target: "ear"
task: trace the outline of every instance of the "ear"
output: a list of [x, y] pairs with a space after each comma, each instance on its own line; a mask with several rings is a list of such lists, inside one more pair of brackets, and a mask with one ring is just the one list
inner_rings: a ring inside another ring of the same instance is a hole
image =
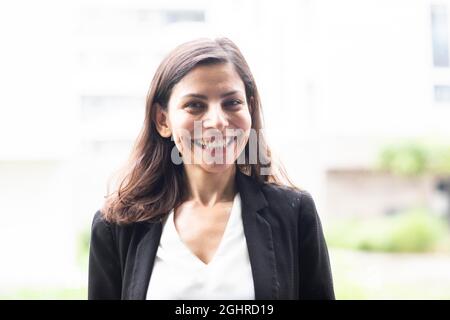
[[167, 111], [164, 110], [159, 103], [155, 103], [152, 108], [155, 108], [156, 120], [155, 118], [156, 128], [157, 130], [161, 136], [165, 138], [169, 138], [171, 136], [172, 132], [169, 125]]

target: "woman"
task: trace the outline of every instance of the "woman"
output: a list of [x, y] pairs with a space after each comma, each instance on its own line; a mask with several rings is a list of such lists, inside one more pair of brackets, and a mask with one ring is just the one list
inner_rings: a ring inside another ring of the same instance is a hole
[[262, 126], [260, 100], [254, 79], [244, 58], [235, 44], [225, 38], [215, 40], [201, 39], [180, 45], [167, 56], [156, 71], [147, 98], [145, 121], [119, 185], [108, 197], [103, 208], [95, 214], [92, 227], [90, 251], [88, 299], [334, 299], [329, 257], [320, 222], [313, 199], [308, 192], [300, 190], [292, 185], [283, 170], [273, 164], [269, 149], [261, 132]]

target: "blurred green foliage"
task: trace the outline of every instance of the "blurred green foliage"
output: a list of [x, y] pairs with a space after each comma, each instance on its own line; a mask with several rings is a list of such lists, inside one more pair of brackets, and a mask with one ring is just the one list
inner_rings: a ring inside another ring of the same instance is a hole
[[446, 175], [450, 174], [450, 144], [428, 141], [418, 141], [406, 141], [398, 142], [387, 145], [380, 150], [378, 162], [379, 169], [387, 170], [395, 174], [409, 176], [418, 175], [426, 173], [430, 173], [440, 175]]
[[90, 229], [87, 229], [80, 231], [77, 238], [77, 247], [76, 256], [77, 254], [76, 260], [78, 265], [83, 271], [87, 272], [88, 266], [89, 247], [90, 243]]
[[28, 288], [18, 288], [14, 290], [4, 291], [6, 292], [0, 292], [0, 300], [87, 300], [87, 287], [77, 288], [40, 288], [30, 287]]
[[410, 144], [388, 146], [381, 151], [380, 158], [380, 167], [383, 169], [388, 170], [396, 174], [405, 175], [416, 175], [425, 171], [427, 164], [427, 154], [424, 148], [418, 144], [408, 143]]
[[[428, 299], [445, 300], [450, 299], [450, 283], [448, 277], [437, 281], [430, 274], [434, 264], [438, 268], [444, 263], [448, 263], [449, 259], [443, 259], [444, 255], [431, 253], [407, 254], [409, 258], [403, 257], [403, 254], [366, 252], [343, 249], [330, 248], [329, 252], [336, 298], [340, 300], [361, 300], [365, 299], [374, 300], [398, 299], [403, 300], [407, 299], [420, 300]], [[407, 262], [410, 268], [404, 275], [401, 267], [407, 263], [402, 259], [411, 259]]]
[[[0, 300], [87, 300], [87, 283], [80, 287], [45, 287], [43, 286], [39, 287], [34, 286], [10, 288], [0, 288]], [[90, 229], [86, 229], [79, 232], [77, 237], [76, 260], [78, 266], [82, 272], [87, 274], [88, 270], [88, 262], [90, 239]]]
[[398, 213], [394, 215], [370, 218], [354, 218], [337, 221], [328, 224], [328, 227], [325, 231], [327, 242], [330, 247], [344, 248], [369, 251], [400, 252], [423, 252], [449, 250], [448, 245], [449, 228], [446, 221], [427, 210], [418, 208]]

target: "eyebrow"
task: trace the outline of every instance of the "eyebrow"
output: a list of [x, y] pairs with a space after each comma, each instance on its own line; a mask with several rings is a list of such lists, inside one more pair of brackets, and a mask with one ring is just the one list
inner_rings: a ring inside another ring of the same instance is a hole
[[[208, 100], [208, 97], [204, 95], [200, 94], [192, 93], [191, 94], [187, 94], [182, 97], [184, 98], [189, 97], [200, 98], [198, 99]], [[223, 98], [227, 96], [234, 95], [232, 94], [239, 93], [239, 91], [235, 90], [228, 92], [221, 95], [220, 97]]]

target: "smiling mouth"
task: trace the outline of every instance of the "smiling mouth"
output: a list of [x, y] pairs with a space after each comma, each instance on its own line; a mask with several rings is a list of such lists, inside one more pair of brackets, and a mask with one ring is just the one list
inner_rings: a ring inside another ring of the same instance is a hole
[[236, 141], [236, 137], [232, 136], [228, 137], [224, 140], [205, 141], [201, 139], [193, 140], [193, 143], [197, 146], [203, 149], [225, 148], [229, 146], [234, 142], [232, 141]]

